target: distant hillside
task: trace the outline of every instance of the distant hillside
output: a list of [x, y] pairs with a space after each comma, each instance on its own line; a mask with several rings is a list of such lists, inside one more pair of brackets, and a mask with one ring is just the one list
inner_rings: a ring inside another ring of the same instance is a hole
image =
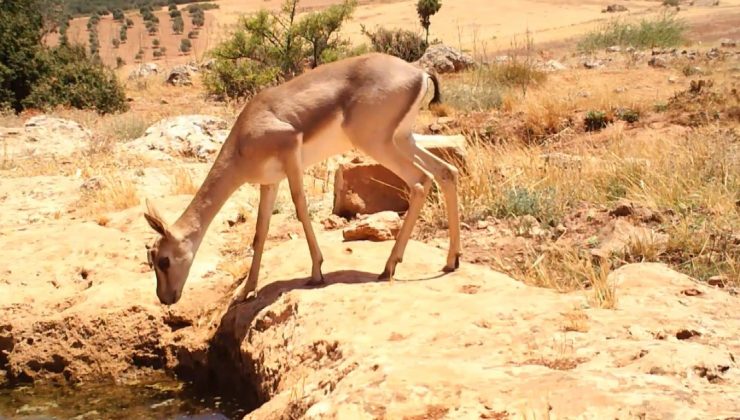
[[[101, 11], [107, 11], [111, 12], [115, 9], [127, 10], [136, 9], [149, 5], [153, 7], [159, 7], [166, 6], [170, 0], [65, 0], [65, 7], [68, 13], [76, 16], [89, 14]], [[173, 0], [177, 4], [184, 4], [205, 1], [207, 0]]]

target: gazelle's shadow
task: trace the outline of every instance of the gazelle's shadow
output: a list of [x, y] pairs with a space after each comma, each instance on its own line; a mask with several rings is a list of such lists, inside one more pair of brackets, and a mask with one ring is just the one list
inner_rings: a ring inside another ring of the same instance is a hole
[[[325, 280], [323, 284], [315, 285], [308, 285], [310, 276], [274, 281], [257, 290], [257, 297], [251, 298], [246, 301], [231, 301], [227, 310], [223, 315], [213, 339], [225, 334], [231, 335], [230, 340], [242, 341], [246, 335], [252, 322], [260, 311], [274, 303], [285, 293], [292, 290], [324, 288], [336, 284], [355, 284], [379, 282], [388, 282], [378, 280], [378, 274], [355, 270], [339, 270], [324, 274]], [[434, 275], [416, 278], [396, 278], [394, 282], [411, 282], [431, 280], [444, 276], [449, 273], [440, 272]]]

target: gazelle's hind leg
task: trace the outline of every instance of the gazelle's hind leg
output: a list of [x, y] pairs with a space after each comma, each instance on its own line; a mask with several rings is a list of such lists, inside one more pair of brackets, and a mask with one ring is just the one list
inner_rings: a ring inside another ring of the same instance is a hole
[[431, 173], [443, 193], [448, 221], [450, 239], [447, 260], [443, 271], [452, 272], [459, 267], [459, 259], [461, 255], [460, 224], [457, 184], [459, 173], [457, 168], [417, 145], [412, 135], [409, 132], [406, 136], [396, 137], [396, 145], [406, 153], [413, 153], [418, 164]]
[[253, 242], [253, 256], [247, 280], [244, 286], [237, 297], [237, 300], [245, 300], [250, 293], [255, 291], [257, 285], [262, 256], [266, 239], [268, 233], [270, 220], [276, 199], [278, 187], [278, 184], [260, 185], [260, 198], [254, 239]]
[[414, 163], [412, 155], [410, 156], [401, 151], [392, 140], [392, 134], [386, 132], [385, 136], [376, 137], [372, 143], [372, 137], [358, 143], [362, 151], [401, 178], [408, 186], [410, 190], [409, 207], [384, 270], [379, 276], [380, 280], [392, 279], [397, 264], [402, 261], [404, 250], [412, 232], [432, 183], [432, 176], [418, 164]]
[[324, 284], [324, 277], [321, 270], [323, 259], [312, 225], [305, 194], [303, 182], [303, 170], [301, 156], [301, 145], [299, 141], [296, 150], [290, 152], [283, 163], [289, 184], [292, 200], [296, 210], [296, 214], [304, 229], [312, 261], [312, 269], [311, 280], [307, 283], [310, 285]]

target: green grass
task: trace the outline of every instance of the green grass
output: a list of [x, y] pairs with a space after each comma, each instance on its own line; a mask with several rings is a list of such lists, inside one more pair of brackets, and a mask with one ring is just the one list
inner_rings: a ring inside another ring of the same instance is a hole
[[632, 47], [638, 49], [648, 49], [658, 47], [677, 47], [686, 41], [685, 34], [687, 27], [684, 21], [676, 18], [674, 13], [665, 13], [652, 19], [642, 19], [638, 21], [629, 21], [619, 18], [610, 21], [584, 36], [578, 43], [578, 50], [582, 52], [591, 52], [613, 46]]

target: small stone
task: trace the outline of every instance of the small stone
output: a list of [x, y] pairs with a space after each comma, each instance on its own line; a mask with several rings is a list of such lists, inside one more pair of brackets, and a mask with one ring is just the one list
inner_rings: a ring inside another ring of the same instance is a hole
[[727, 38], [725, 38], [720, 40], [720, 44], [722, 47], [729, 48], [733, 48], [737, 47], [737, 42], [734, 40]]
[[488, 222], [483, 220], [479, 220], [476, 225], [477, 229], [481, 230], [486, 229], [488, 228], [489, 224]]
[[666, 58], [659, 56], [654, 56], [648, 61], [648, 65], [655, 68], [666, 68], [668, 65], [668, 61]]
[[612, 4], [605, 7], [607, 8], [602, 9], [602, 13], [608, 13], [625, 12], [629, 10], [624, 6], [619, 4], [618, 4]]
[[343, 230], [343, 237], [345, 241], [365, 240], [374, 241], [385, 241], [394, 239], [400, 229], [401, 224], [401, 220], [398, 214], [392, 211], [384, 211], [367, 216], [362, 220], [357, 221]]
[[339, 216], [334, 214], [332, 214], [321, 222], [324, 228], [328, 230], [331, 230], [346, 226], [348, 222], [345, 218]]
[[599, 68], [603, 66], [603, 62], [599, 60], [588, 60], [583, 63], [584, 67], [588, 69], [595, 69]]
[[545, 66], [545, 70], [553, 71], [557, 71], [566, 70], [567, 68], [568, 67], [556, 60], [549, 60], [549, 61], [545, 63], [544, 68]]
[[670, 84], [674, 84], [678, 82], [678, 78], [674, 76], [670, 76], [669, 78], [668, 76], [668, 81]]
[[615, 206], [608, 214], [615, 217], [625, 217], [634, 214], [634, 207], [632, 203], [626, 200], [620, 200]]
[[715, 276], [711, 276], [707, 281], [707, 284], [720, 288], [724, 288], [728, 280], [727, 276], [719, 275]]
[[606, 51], [612, 53], [617, 53], [622, 51], [621, 47], [617, 45], [613, 46], [611, 46], [606, 49]]

